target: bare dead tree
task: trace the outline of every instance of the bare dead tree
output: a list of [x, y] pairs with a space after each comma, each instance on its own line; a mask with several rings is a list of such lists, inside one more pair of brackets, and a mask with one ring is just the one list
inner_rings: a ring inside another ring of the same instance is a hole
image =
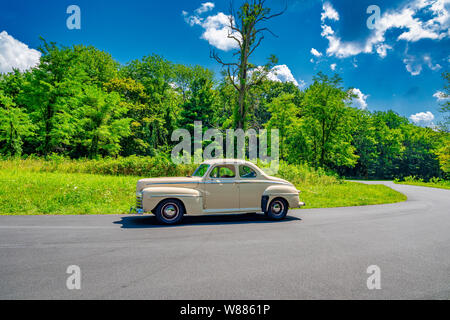
[[240, 7], [237, 12], [234, 10], [232, 1], [230, 4], [230, 10], [228, 24], [228, 38], [233, 39], [237, 44], [237, 48], [233, 54], [233, 57], [238, 56], [237, 61], [231, 62], [224, 62], [215, 50], [212, 50], [210, 56], [218, 62], [226, 71], [227, 79], [233, 86], [238, 94], [238, 103], [234, 112], [234, 121], [237, 128], [245, 129], [245, 123], [248, 110], [246, 103], [247, 95], [251, 87], [260, 84], [262, 80], [266, 77], [271, 65], [277, 62], [275, 56], [270, 56], [269, 61], [264, 67], [258, 67], [249, 62], [250, 57], [260, 45], [266, 32], [276, 36], [268, 27], [263, 26], [264, 23], [275, 17], [279, 16], [285, 12], [286, 8], [282, 11], [271, 15], [271, 9], [265, 6], [265, 0], [246, 0]]

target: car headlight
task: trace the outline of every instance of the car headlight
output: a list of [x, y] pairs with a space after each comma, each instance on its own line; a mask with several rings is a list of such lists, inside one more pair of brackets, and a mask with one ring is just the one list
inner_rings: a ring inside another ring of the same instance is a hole
[[140, 191], [141, 192], [136, 192], [136, 197], [142, 197], [143, 195], [144, 194]]

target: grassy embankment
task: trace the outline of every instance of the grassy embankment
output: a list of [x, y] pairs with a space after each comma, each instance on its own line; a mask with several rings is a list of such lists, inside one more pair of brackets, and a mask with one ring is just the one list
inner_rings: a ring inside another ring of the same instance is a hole
[[433, 178], [426, 182], [422, 179], [413, 176], [411, 177], [405, 177], [405, 178], [401, 180], [397, 180], [393, 181], [398, 184], [403, 184], [421, 186], [437, 188], [446, 189], [450, 189], [450, 180], [445, 180], [437, 178]]
[[[0, 161], [0, 214], [118, 214], [127, 213], [135, 200], [135, 187], [137, 180], [143, 177], [170, 176], [184, 176], [192, 172], [195, 166], [186, 165], [176, 166], [160, 159], [130, 157], [132, 158], [106, 160], [55, 160], [47, 161], [39, 159], [17, 160], [6, 160]], [[316, 171], [304, 166], [295, 166], [282, 164], [277, 175], [292, 182], [302, 191], [300, 196], [302, 201], [307, 203], [307, 208], [350, 206], [398, 202], [407, 199], [404, 195], [382, 185], [367, 185], [343, 181], [322, 171]]]

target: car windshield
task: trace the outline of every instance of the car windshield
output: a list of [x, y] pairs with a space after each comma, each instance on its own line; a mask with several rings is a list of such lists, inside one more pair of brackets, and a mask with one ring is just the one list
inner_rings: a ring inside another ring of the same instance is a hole
[[209, 167], [209, 165], [207, 164], [201, 164], [195, 171], [192, 176], [197, 177], [203, 177], [208, 169]]

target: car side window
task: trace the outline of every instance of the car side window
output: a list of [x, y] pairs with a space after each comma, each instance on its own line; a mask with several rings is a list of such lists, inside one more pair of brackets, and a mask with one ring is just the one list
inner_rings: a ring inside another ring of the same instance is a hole
[[235, 173], [234, 166], [230, 165], [230, 166], [223, 165], [225, 166], [217, 166], [212, 169], [210, 176], [212, 178], [233, 178], [235, 177]]
[[239, 168], [239, 173], [241, 178], [255, 178], [257, 175], [255, 171], [251, 168], [247, 166], [243, 165], [240, 165]]

